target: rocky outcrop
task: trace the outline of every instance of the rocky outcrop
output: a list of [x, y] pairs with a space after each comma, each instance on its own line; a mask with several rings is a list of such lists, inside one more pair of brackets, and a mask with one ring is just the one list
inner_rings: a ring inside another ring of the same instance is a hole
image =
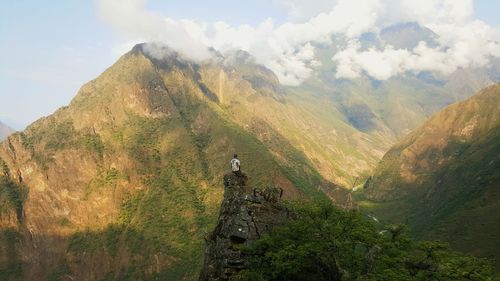
[[252, 189], [247, 184], [247, 177], [245, 174], [237, 175], [232, 173], [224, 175], [224, 198], [222, 203], [216, 228], [206, 239], [207, 245], [205, 255], [205, 262], [199, 280], [204, 281], [229, 280], [230, 276], [248, 267], [248, 257], [240, 250], [242, 245], [250, 245], [260, 238], [263, 234], [268, 232], [273, 228], [289, 220], [293, 216], [288, 209], [279, 204], [279, 200], [282, 195], [282, 190], [278, 188]]

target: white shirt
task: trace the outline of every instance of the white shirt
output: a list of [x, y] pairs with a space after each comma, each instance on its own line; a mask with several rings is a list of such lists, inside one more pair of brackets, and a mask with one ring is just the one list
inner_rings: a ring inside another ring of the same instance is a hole
[[235, 172], [240, 170], [240, 162], [237, 158], [233, 158], [230, 162], [232, 171]]

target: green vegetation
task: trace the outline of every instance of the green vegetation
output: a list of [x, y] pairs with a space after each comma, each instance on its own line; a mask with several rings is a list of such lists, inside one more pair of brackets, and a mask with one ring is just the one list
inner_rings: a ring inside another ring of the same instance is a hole
[[[24, 203], [27, 197], [27, 188], [23, 185], [14, 182], [8, 177], [10, 173], [9, 169], [5, 162], [0, 157], [0, 166], [1, 170], [0, 179], [0, 217], [4, 214], [14, 211], [19, 224], [23, 219], [23, 211]], [[0, 280], [16, 281], [22, 279], [22, 263], [16, 252], [16, 247], [19, 243], [21, 238], [20, 234], [16, 229], [10, 228], [0, 229], [0, 259], [3, 256], [7, 258], [7, 262], [3, 264], [0, 264]]]
[[124, 180], [128, 177], [122, 173], [115, 168], [110, 168], [100, 171], [99, 171], [98, 175], [95, 179], [91, 180], [86, 188], [85, 192], [87, 196], [96, 191], [103, 188], [116, 188], [117, 182], [120, 180]]
[[[499, 167], [500, 143], [499, 84], [488, 88], [467, 100], [450, 106], [437, 114], [418, 129], [413, 132], [396, 145], [386, 154], [377, 168], [373, 179], [367, 183], [365, 191], [357, 193], [362, 209], [386, 223], [407, 223], [416, 238], [429, 238], [447, 241], [455, 249], [496, 260], [495, 267], [500, 270], [500, 249], [497, 245], [500, 238], [500, 214], [496, 211], [500, 206], [500, 171]], [[371, 202], [365, 199], [373, 199], [379, 202]]]
[[22, 263], [20, 258], [17, 254], [15, 248], [19, 243], [21, 238], [20, 234], [17, 230], [8, 228], [0, 230], [0, 250], [4, 250], [6, 252], [0, 251], [0, 257], [4, 254], [7, 258], [7, 263], [0, 266], [0, 280], [13, 281], [22, 280], [23, 275], [22, 268]]
[[[46, 132], [48, 132], [42, 137], [45, 137], [45, 146], [46, 150], [50, 150], [55, 151], [60, 150], [64, 148], [68, 145], [70, 145], [75, 135], [75, 132], [72, 121], [64, 121], [60, 122], [51, 123]], [[41, 135], [37, 133], [36, 137], [41, 137]]]
[[319, 199], [326, 199], [325, 194], [318, 189], [325, 184], [324, 180], [321, 176], [302, 152], [292, 146], [285, 138], [275, 131], [268, 125], [263, 122], [256, 122], [255, 127], [251, 129], [256, 134], [265, 134], [269, 136], [268, 139], [261, 141], [252, 136], [238, 126], [233, 125], [229, 125], [231, 135], [236, 136], [239, 142], [245, 142], [249, 147], [249, 153], [246, 153], [244, 161], [245, 165], [261, 162], [262, 153], [256, 154], [255, 151], [269, 151], [280, 156], [280, 161], [267, 157], [272, 159], [265, 159], [267, 166], [257, 166], [255, 169], [247, 171], [252, 175], [251, 182], [251, 186], [264, 186], [270, 183], [268, 176], [269, 170], [278, 167], [281, 173], [292, 182], [295, 187], [310, 198]]
[[451, 250], [443, 243], [432, 241], [415, 241], [409, 238], [406, 228], [400, 225], [389, 225], [382, 230], [360, 213], [353, 211], [343, 211], [336, 208], [330, 203], [298, 205], [295, 209], [299, 218], [286, 225], [276, 229], [245, 250], [252, 258], [250, 269], [233, 276], [231, 280], [245, 281], [284, 280], [290, 281], [309, 280], [360, 280], [371, 281], [380, 280], [389, 281], [412, 280], [419, 281], [438, 280], [442, 281], [500, 280], [500, 276], [495, 275], [490, 265], [484, 260], [460, 254]]
[[48, 274], [45, 280], [48, 281], [58, 281], [62, 279], [63, 281], [65, 276], [70, 276], [71, 272], [68, 266], [65, 262], [59, 262], [58, 264], [54, 265], [54, 268], [52, 268], [51, 272]]
[[101, 158], [103, 157], [104, 151], [105, 146], [101, 139], [101, 137], [97, 134], [84, 134], [80, 136], [79, 140], [86, 149], [91, 152], [95, 153]]
[[0, 166], [2, 166], [3, 171], [4, 175], [0, 175], [0, 214], [8, 212], [11, 210], [15, 210], [18, 221], [21, 221], [23, 217], [23, 206], [28, 194], [27, 188], [23, 185], [15, 182], [6, 176], [9, 174], [8, 168], [0, 158]]
[[30, 131], [22, 132], [20, 134], [23, 146], [27, 149], [33, 152], [37, 150], [39, 144], [44, 144], [44, 149], [53, 152], [64, 148], [71, 143], [75, 136], [75, 132], [72, 121], [68, 120], [62, 121], [57, 122], [52, 120], [47, 120], [46, 126], [32, 127]]
[[[275, 175], [282, 173], [287, 176], [285, 169], [289, 171], [291, 181], [307, 194], [316, 195], [321, 193], [316, 189], [322, 183], [320, 175], [309, 165], [304, 155], [293, 151], [286, 154], [287, 162], [280, 165], [261, 142], [239, 126], [207, 110], [206, 106], [194, 105], [179, 118], [145, 118], [129, 112], [126, 128], [112, 128], [120, 134], [112, 134], [116, 139], [114, 145], [115, 152], [127, 153], [134, 162], [134, 171], [142, 180], [145, 189], [135, 192], [130, 192], [123, 201], [117, 223], [100, 230], [86, 230], [75, 234], [71, 237], [68, 249], [77, 264], [89, 255], [110, 257], [117, 264], [122, 258], [129, 262], [116, 266], [121, 269], [105, 273], [107, 279], [130, 280], [195, 280], [202, 263], [204, 245], [203, 238], [212, 228], [215, 223], [218, 207], [217, 201], [213, 201], [217, 194], [222, 194], [212, 186], [222, 186], [222, 175], [226, 170], [232, 147], [236, 147], [244, 164], [244, 170], [252, 175], [251, 186], [272, 186]], [[104, 188], [115, 188], [119, 181], [126, 179], [125, 172], [112, 168], [104, 169], [87, 186], [86, 193], [90, 194]], [[205, 130], [199, 132], [192, 132], [191, 127], [198, 114], [208, 114]], [[160, 260], [160, 272], [147, 274], [144, 268], [156, 263]], [[225, 146], [217, 146], [215, 140], [225, 140]], [[184, 106], [192, 106], [185, 101], [177, 101]], [[209, 185], [209, 189], [199, 187], [205, 182]], [[60, 225], [68, 223], [62, 220]], [[215, 203], [207, 204], [208, 200]], [[88, 253], [85, 257], [81, 253]], [[104, 151], [108, 153], [107, 146]]]
[[71, 221], [67, 218], [66, 217], [62, 218], [61, 220], [59, 220], [58, 224], [63, 227], [71, 227], [73, 225]]
[[13, 280], [21, 280], [22, 276], [23, 276], [22, 271], [22, 264], [21, 262], [17, 262], [15, 263], [11, 263], [8, 267], [4, 269], [0, 268], [0, 279], [8, 281]]
[[[74, 234], [70, 241], [69, 251], [78, 257], [85, 252], [95, 255], [106, 255], [118, 262], [124, 255], [129, 262], [121, 265], [120, 270], [106, 273], [109, 278], [121, 280], [178, 280], [183, 278], [194, 279], [202, 261], [203, 244], [202, 235], [208, 231], [209, 223], [213, 221], [214, 214], [207, 213], [204, 201], [204, 191], [199, 188], [199, 183], [205, 179], [198, 162], [191, 164], [192, 160], [197, 158], [195, 145], [187, 137], [184, 142], [175, 143], [175, 149], [168, 149], [173, 136], [183, 133], [178, 124], [169, 119], [152, 119], [131, 115], [127, 127], [122, 130], [121, 145], [137, 165], [136, 173], [142, 177], [145, 189], [138, 192], [130, 193], [121, 205], [121, 210], [117, 224], [111, 225], [100, 231], [89, 230]], [[114, 187], [119, 180], [126, 180], [126, 175], [116, 169], [112, 168], [101, 171], [96, 179], [90, 182], [87, 191], [90, 193], [102, 188]], [[155, 274], [145, 272], [144, 267], [151, 266], [162, 269]]]
[[74, 127], [71, 119], [58, 120], [48, 119], [44, 125], [40, 126], [35, 126], [30, 128], [24, 132], [19, 133], [22, 144], [24, 148], [31, 152], [33, 160], [46, 172], [53, 160], [55, 154], [66, 149], [77, 149], [82, 148], [98, 156], [102, 160], [105, 146], [100, 136], [95, 133], [90, 133], [86, 130], [77, 131]]
[[[172, 238], [170, 233], [163, 230], [154, 232], [149, 228], [155, 224], [150, 221], [140, 226], [112, 225], [101, 231], [93, 231], [89, 230], [75, 234], [71, 237], [68, 249], [73, 257], [73, 261], [77, 263], [85, 258], [85, 254], [96, 257], [103, 256], [116, 261], [120, 270], [105, 269], [110, 271], [102, 273], [110, 278], [119, 280], [166, 280], [164, 279], [158, 279], [145, 271], [144, 268], [150, 266], [157, 268], [161, 265], [161, 270], [156, 275], [172, 278], [167, 280], [179, 280], [183, 278], [191, 278], [187, 280], [194, 280], [197, 269], [201, 261], [197, 252], [202, 250], [201, 243], [197, 243], [196, 238], [191, 236], [181, 241]], [[163, 264], [165, 259], [175, 261], [167, 266], [157, 263], [159, 259]], [[199, 244], [190, 249], [186, 244]], [[123, 258], [128, 262], [120, 263]]]

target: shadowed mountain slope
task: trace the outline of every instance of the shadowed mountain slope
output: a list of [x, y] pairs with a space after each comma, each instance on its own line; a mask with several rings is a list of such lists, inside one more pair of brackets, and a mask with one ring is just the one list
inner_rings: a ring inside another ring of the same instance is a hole
[[500, 250], [498, 246], [500, 231], [498, 224], [500, 217], [497, 210], [500, 206], [500, 84], [496, 84], [481, 91], [469, 99], [452, 105], [441, 111], [390, 149], [377, 167], [373, 176], [366, 184], [365, 195], [371, 200], [385, 202], [373, 211], [381, 218], [391, 221], [408, 222], [417, 235], [443, 239], [451, 243], [455, 248], [483, 256], [500, 258]]

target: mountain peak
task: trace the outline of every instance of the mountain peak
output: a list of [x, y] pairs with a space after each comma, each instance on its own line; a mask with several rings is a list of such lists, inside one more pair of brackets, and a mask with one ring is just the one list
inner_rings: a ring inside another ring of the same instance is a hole
[[418, 46], [419, 43], [423, 41], [430, 47], [436, 47], [437, 45], [436, 39], [438, 38], [438, 35], [428, 28], [422, 26], [415, 22], [408, 22], [390, 26], [382, 30], [380, 34], [381, 39], [385, 41], [387, 44], [391, 45], [397, 49], [412, 49]]

